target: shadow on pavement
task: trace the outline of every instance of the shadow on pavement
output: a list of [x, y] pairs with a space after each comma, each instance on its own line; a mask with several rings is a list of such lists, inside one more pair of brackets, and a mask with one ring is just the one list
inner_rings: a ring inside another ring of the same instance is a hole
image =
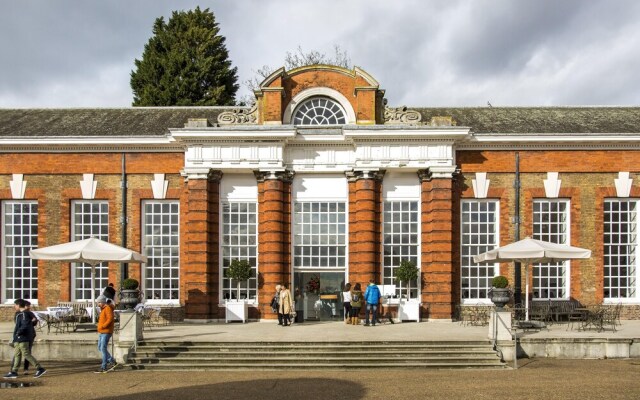
[[156, 400], [161, 399], [207, 399], [212, 398], [228, 400], [239, 399], [258, 399], [262, 400], [279, 399], [322, 399], [341, 398], [356, 400], [365, 398], [366, 392], [363, 386], [349, 381], [337, 379], [303, 378], [289, 378], [291, 379], [254, 380], [234, 381], [145, 392], [141, 392], [124, 395], [113, 395], [97, 398], [97, 400], [110, 400], [133, 399], [139, 400], [150, 399]]

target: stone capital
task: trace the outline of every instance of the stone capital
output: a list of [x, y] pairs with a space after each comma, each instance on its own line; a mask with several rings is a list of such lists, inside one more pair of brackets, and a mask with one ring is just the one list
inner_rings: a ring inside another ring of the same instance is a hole
[[380, 170], [376, 169], [372, 170], [361, 169], [359, 170], [354, 170], [345, 172], [348, 182], [355, 182], [362, 179], [372, 179], [378, 181], [382, 181], [386, 170]]
[[254, 175], [258, 182], [263, 182], [267, 180], [279, 180], [283, 182], [291, 182], [296, 172], [288, 170], [283, 170], [277, 169], [279, 170], [260, 170], [254, 171]]
[[445, 166], [447, 167], [430, 167], [426, 169], [421, 169], [417, 171], [418, 176], [421, 182], [427, 182], [433, 179], [453, 179], [455, 175], [460, 171], [455, 167]]
[[219, 170], [209, 169], [204, 168], [202, 169], [196, 169], [182, 170], [180, 175], [184, 177], [185, 182], [188, 182], [190, 180], [198, 180], [205, 179], [211, 182], [220, 182], [223, 176], [223, 172]]

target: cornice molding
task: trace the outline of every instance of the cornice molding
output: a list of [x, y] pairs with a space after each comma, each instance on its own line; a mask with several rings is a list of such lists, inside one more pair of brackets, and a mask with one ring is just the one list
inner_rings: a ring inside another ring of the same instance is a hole
[[502, 144], [494, 143], [485, 143], [481, 144], [463, 143], [457, 142], [454, 149], [463, 151], [466, 150], [525, 150], [529, 149], [534, 150], [640, 150], [640, 141], [637, 143], [564, 143], [506, 143]]

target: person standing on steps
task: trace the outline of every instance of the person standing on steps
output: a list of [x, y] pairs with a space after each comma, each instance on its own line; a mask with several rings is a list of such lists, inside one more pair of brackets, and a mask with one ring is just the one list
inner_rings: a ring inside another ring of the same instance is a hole
[[371, 311], [372, 315], [371, 325], [374, 326], [376, 325], [377, 317], [377, 310], [381, 295], [378, 287], [375, 283], [374, 279], [370, 279], [369, 284], [365, 291], [364, 298], [366, 302], [365, 321], [365, 326], [369, 326], [370, 322], [369, 317]]
[[33, 322], [36, 317], [33, 313], [25, 309], [26, 304], [24, 299], [17, 299], [14, 303], [14, 307], [16, 311], [15, 324], [12, 341], [14, 345], [14, 353], [13, 364], [10, 372], [4, 375], [3, 378], [8, 379], [16, 379], [18, 376], [18, 370], [23, 358], [36, 366], [35, 378], [39, 378], [45, 374], [46, 370], [31, 354], [31, 345], [35, 337], [35, 330]]
[[97, 326], [97, 331], [99, 335], [98, 340], [98, 349], [102, 355], [101, 368], [94, 373], [105, 373], [113, 370], [119, 365], [108, 351], [108, 345], [114, 331], [114, 325], [115, 321], [114, 314], [114, 305], [103, 295], [99, 295], [96, 300], [100, 309], [101, 309]]
[[359, 315], [362, 305], [362, 300], [363, 296], [360, 283], [356, 283], [354, 287], [350, 292], [350, 297], [351, 299], [350, 304], [351, 308], [350, 315], [350, 323], [354, 325], [359, 325]]

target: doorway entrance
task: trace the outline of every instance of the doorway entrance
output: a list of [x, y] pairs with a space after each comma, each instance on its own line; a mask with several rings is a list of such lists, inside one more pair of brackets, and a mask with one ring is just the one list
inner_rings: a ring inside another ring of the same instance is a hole
[[294, 298], [297, 318], [306, 321], [339, 321], [344, 319], [344, 314], [343, 303], [341, 293], [345, 283], [345, 273], [342, 271], [335, 272], [294, 272]]

